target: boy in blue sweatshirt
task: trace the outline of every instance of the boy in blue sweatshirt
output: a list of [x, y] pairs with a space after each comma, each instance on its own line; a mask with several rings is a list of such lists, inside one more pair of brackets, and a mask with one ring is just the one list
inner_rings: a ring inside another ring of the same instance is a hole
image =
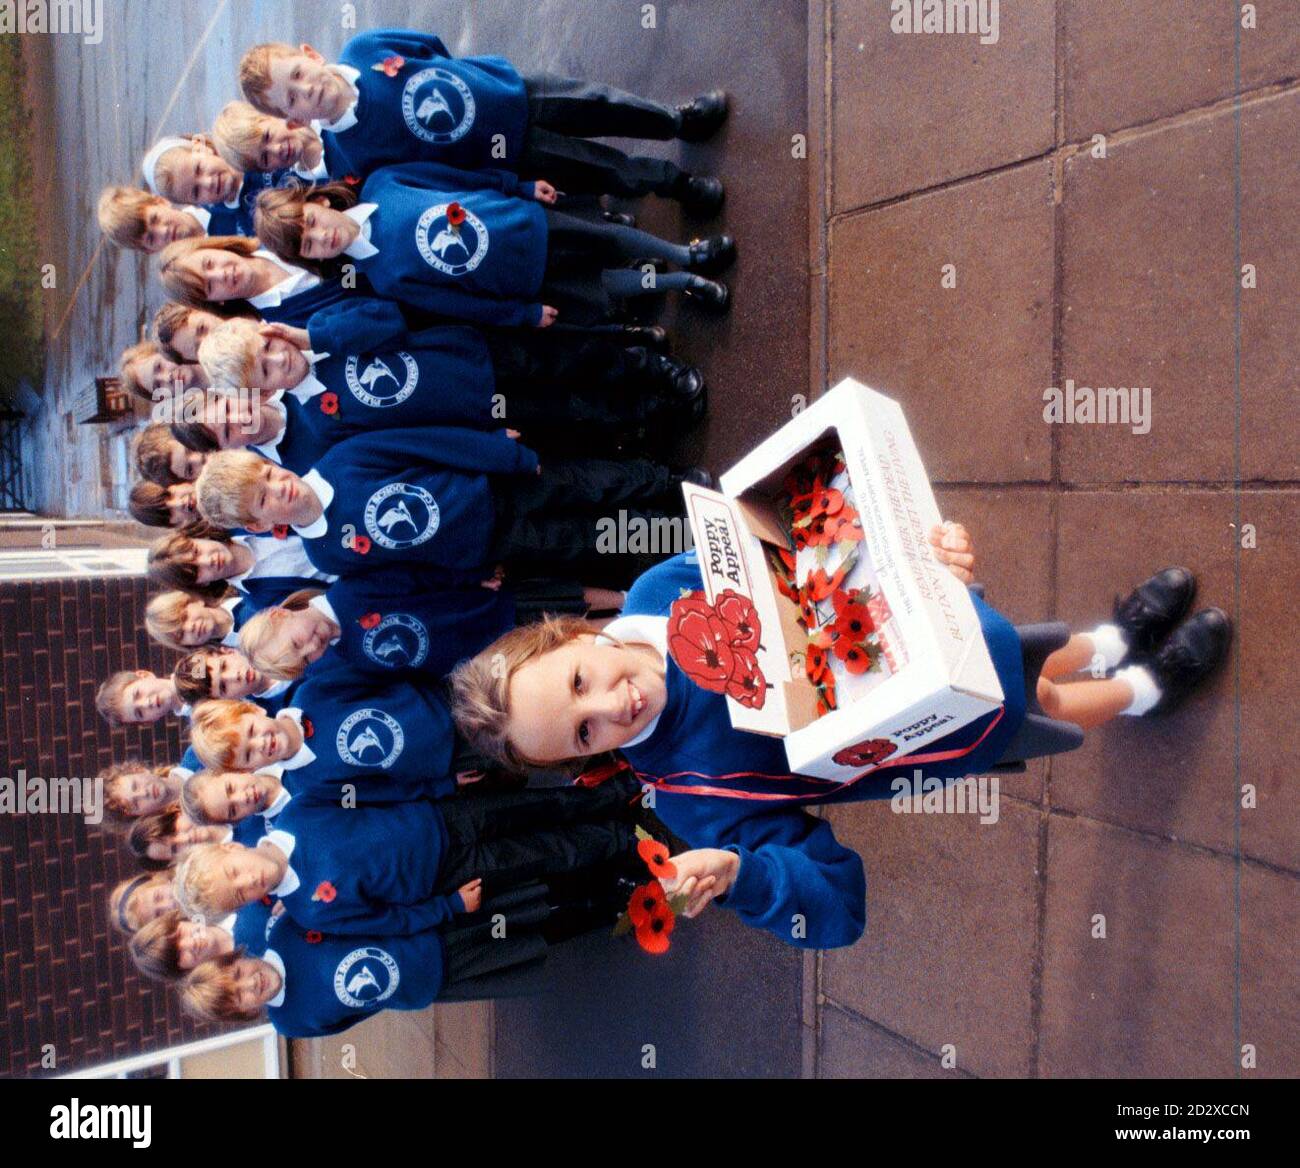
[[254, 702], [271, 715], [278, 713], [288, 699], [291, 681], [271, 677], [256, 668], [238, 648], [224, 645], [209, 645], [188, 653], [177, 662], [172, 675], [176, 690], [181, 699], [191, 706], [208, 699], [244, 700]]
[[294, 798], [276, 817], [274, 826], [253, 849], [231, 842], [194, 847], [176, 870], [175, 890], [181, 909], [213, 921], [268, 894], [281, 900], [288, 915], [303, 927], [338, 933], [410, 934], [448, 922], [453, 915], [477, 911], [486, 897], [547, 875], [594, 867], [629, 854], [636, 846], [628, 808], [629, 787], [610, 784], [611, 789], [560, 788], [435, 802], [423, 800], [389, 806], [341, 808]]
[[522, 575], [545, 575], [559, 567], [569, 577], [575, 564], [589, 563], [608, 571], [620, 556], [601, 553], [602, 519], [625, 510], [652, 523], [664, 507], [679, 506], [682, 477], [649, 460], [556, 462], [541, 470], [536, 455], [510, 431], [485, 432], [453, 427], [426, 426], [358, 435], [333, 446], [311, 471], [300, 477], [246, 451], [222, 451], [210, 456], [197, 484], [200, 510], [210, 522], [261, 532], [287, 524], [301, 539], [304, 550], [319, 571], [342, 576], [398, 564], [421, 564], [440, 569], [447, 585], [487, 582], [501, 565], [525, 570]]
[[[373, 173], [358, 193], [346, 183], [268, 192], [260, 198], [254, 224], [262, 245], [285, 262], [331, 278], [347, 264], [369, 279], [378, 295], [452, 318], [505, 327], [548, 327], [562, 314], [566, 323], [593, 324], [611, 318], [619, 301], [653, 292], [681, 291], [717, 312], [730, 305], [727, 286], [700, 273], [721, 271], [735, 259], [735, 242], [726, 234], [678, 245], [629, 226], [589, 220], [553, 209], [559, 194], [548, 181], [524, 181], [503, 170], [462, 171], [436, 162], [391, 165]], [[660, 274], [627, 267], [631, 262], [657, 260], [678, 265], [682, 270]]]
[[628, 156], [608, 145], [586, 141], [594, 136], [704, 141], [722, 125], [727, 113], [726, 96], [717, 90], [674, 109], [609, 87], [552, 75], [525, 77], [500, 56], [453, 58], [438, 36], [414, 30], [378, 29], [359, 34], [345, 45], [338, 64], [330, 65], [312, 46], [269, 43], [249, 48], [240, 63], [240, 84], [246, 100], [262, 112], [313, 125], [342, 154], [354, 174], [363, 177], [380, 166], [412, 160], [443, 162], [467, 169], [500, 167], [530, 178], [549, 173], [571, 191], [634, 197], [650, 193], [680, 200], [692, 213], [715, 214], [722, 202], [722, 184], [715, 179], [694, 178], [666, 160]]
[[[673, 409], [680, 424], [702, 413], [704, 386], [699, 371], [643, 348], [629, 349], [595, 338], [519, 334], [513, 330], [480, 330], [462, 325], [434, 326], [411, 334], [397, 306], [390, 301], [392, 329], [382, 345], [366, 351], [312, 352], [308, 331], [240, 319], [217, 326], [200, 344], [200, 363], [215, 389], [204, 399], [193, 393], [182, 399], [183, 419], [172, 423], [171, 433], [189, 453], [248, 446], [301, 474], [333, 443], [365, 431], [429, 424], [498, 429], [504, 424], [534, 432], [566, 432], [579, 426], [588, 441]], [[258, 395], [232, 391], [256, 386]]]
[[214, 601], [224, 599], [231, 587], [258, 608], [277, 603], [295, 590], [331, 583], [335, 577], [314, 567], [301, 540], [286, 529], [267, 528], [267, 534], [226, 535], [223, 531], [191, 536], [178, 532], [160, 539], [149, 548], [148, 565], [150, 578], [165, 588], [180, 590]]

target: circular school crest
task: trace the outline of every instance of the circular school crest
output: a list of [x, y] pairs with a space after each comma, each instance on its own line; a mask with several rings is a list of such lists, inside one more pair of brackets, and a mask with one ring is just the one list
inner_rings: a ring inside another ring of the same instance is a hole
[[384, 1001], [397, 990], [400, 980], [400, 972], [397, 962], [388, 952], [376, 946], [367, 946], [350, 951], [340, 962], [333, 978], [334, 990], [339, 1001], [352, 1008], [363, 1008]]
[[418, 668], [427, 658], [429, 646], [429, 635], [423, 623], [416, 617], [403, 613], [395, 613], [386, 617], [375, 627], [367, 631], [363, 640], [363, 650], [367, 657], [376, 663], [391, 668]]
[[419, 71], [408, 79], [403, 90], [402, 114], [409, 131], [423, 141], [436, 144], [448, 144], [456, 142], [466, 134], [474, 123], [476, 112], [475, 100], [467, 84], [448, 70], [440, 67], [432, 67]]
[[373, 408], [385, 408], [397, 405], [410, 397], [418, 383], [418, 364], [409, 353], [399, 352], [369, 357], [363, 365], [357, 356], [348, 357], [345, 367], [345, 379], [354, 397], [365, 406]]
[[423, 259], [431, 266], [447, 275], [460, 276], [477, 268], [488, 252], [489, 240], [487, 228], [479, 217], [462, 207], [463, 222], [453, 228], [446, 215], [450, 204], [444, 203], [427, 208], [416, 224], [416, 245]]
[[369, 769], [380, 770], [390, 767], [400, 755], [404, 746], [404, 733], [399, 722], [384, 711], [373, 708], [363, 708], [353, 712], [342, 722], [336, 735], [336, 748], [340, 758], [352, 765]]
[[437, 503], [428, 491], [414, 485], [399, 482], [389, 484], [372, 495], [367, 504], [364, 515], [364, 523], [371, 537], [384, 548], [399, 549], [421, 545], [437, 531], [440, 521], [440, 513]]

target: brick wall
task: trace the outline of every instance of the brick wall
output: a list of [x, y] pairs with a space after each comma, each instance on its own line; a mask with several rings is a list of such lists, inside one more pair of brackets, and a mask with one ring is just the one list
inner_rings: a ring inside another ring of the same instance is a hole
[[[186, 1041], [209, 1032], [182, 1015], [175, 994], [139, 977], [121, 936], [108, 923], [107, 893], [118, 880], [136, 872], [136, 865], [112, 827], [87, 825], [79, 815], [0, 815], [0, 937], [5, 1009], [0, 1025], [0, 1076], [42, 1075], [41, 1046], [53, 1042], [59, 1073]], [[0, 677], [4, 699], [2, 775], [91, 776], [113, 761], [133, 752], [147, 761], [178, 761], [182, 748], [177, 719], [166, 719], [156, 727], [110, 728], [94, 709], [94, 694], [101, 679], [124, 667], [169, 671], [176, 655], [150, 643], [142, 622], [148, 586], [142, 577], [0, 583]]]

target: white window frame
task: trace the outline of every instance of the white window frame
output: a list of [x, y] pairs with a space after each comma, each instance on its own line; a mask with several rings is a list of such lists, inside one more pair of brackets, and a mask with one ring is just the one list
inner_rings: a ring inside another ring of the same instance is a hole
[[237, 1030], [209, 1038], [103, 1064], [56, 1077], [66, 1079], [125, 1079], [132, 1073], [166, 1065], [166, 1079], [181, 1079], [182, 1062], [185, 1058], [258, 1041], [262, 1045], [264, 1078], [277, 1079], [281, 1077], [281, 1067], [279, 1037], [273, 1027], [268, 1023]]

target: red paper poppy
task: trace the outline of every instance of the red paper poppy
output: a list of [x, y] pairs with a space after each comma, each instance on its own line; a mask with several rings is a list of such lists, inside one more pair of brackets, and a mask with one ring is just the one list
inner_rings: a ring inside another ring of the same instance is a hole
[[843, 494], [839, 490], [827, 487], [816, 493], [813, 502], [813, 508], [815, 512], [829, 516], [834, 516], [842, 510], [845, 502]]
[[867, 607], [860, 603], [846, 599], [844, 593], [835, 593], [834, 600], [836, 619], [833, 630], [836, 635], [856, 644], [862, 641], [874, 628], [870, 613]]
[[863, 540], [863, 531], [859, 515], [856, 511], [847, 507], [839, 514], [831, 517], [827, 524], [826, 533], [831, 543], [848, 542], [857, 542]]
[[654, 912], [646, 922], [636, 928], [635, 936], [642, 949], [651, 954], [660, 955], [668, 951], [670, 947], [670, 938], [675, 922], [674, 915], [666, 905]]
[[755, 656], [746, 649], [737, 646], [733, 650], [735, 665], [725, 690], [726, 695], [748, 708], [762, 709], [765, 702], [767, 683]]
[[652, 875], [659, 879], [674, 879], [677, 874], [676, 868], [670, 859], [667, 847], [656, 839], [650, 838], [638, 841], [637, 853], [645, 863]]
[[715, 603], [715, 611], [726, 627], [733, 648], [743, 648], [752, 651], [757, 650], [761, 641], [761, 622], [753, 602], [748, 598], [728, 588], [719, 595]]
[[697, 612], [707, 616], [716, 615], [714, 607], [708, 601], [703, 591], [698, 590], [691, 592], [687, 592], [674, 601], [670, 610], [670, 619], [675, 617], [682, 616], [690, 612]]
[[352, 174], [348, 174], [343, 177], [342, 182], [349, 187], [355, 187], [360, 186], [361, 180], [359, 176]]
[[380, 613], [376, 612], [370, 612], [358, 618], [358, 622], [363, 629], [369, 630], [377, 627], [380, 623], [382, 618]]
[[449, 225], [454, 228], [461, 226], [466, 221], [466, 213], [463, 207], [457, 202], [452, 202], [447, 207], [446, 214]]
[[878, 763], [896, 752], [897, 746], [887, 738], [874, 738], [842, 749], [833, 756], [833, 763], [842, 766], [864, 767]]
[[658, 880], [652, 880], [635, 888], [630, 898], [627, 909], [628, 915], [634, 926], [639, 928], [650, 920], [653, 915], [662, 906], [667, 907], [666, 895]]
[[833, 595], [840, 587], [847, 573], [849, 565], [845, 564], [840, 567], [832, 576], [828, 577], [824, 569], [818, 568], [812, 572], [804, 586], [805, 594], [815, 601], [821, 601]]
[[323, 934], [317, 930], [307, 930], [305, 934], [305, 940], [310, 944], [319, 944], [323, 939]]
[[815, 683], [819, 682], [823, 676], [829, 673], [829, 667], [826, 650], [810, 642], [805, 659], [805, 668], [808, 678]]
[[338, 413], [339, 407], [339, 398], [336, 392], [326, 392], [321, 394], [320, 399], [320, 410], [327, 415], [334, 415]]
[[405, 58], [399, 55], [390, 55], [371, 67], [373, 71], [381, 72], [391, 78], [396, 77], [405, 64]]
[[289, 534], [289, 525], [285, 524], [277, 524], [272, 527], [272, 534], [274, 538], [282, 540], [287, 538]]
[[327, 904], [333, 902], [337, 896], [337, 889], [328, 881], [322, 881], [315, 890], [312, 897], [313, 901], [319, 901]]
[[358, 534], [352, 538], [352, 550], [358, 554], [365, 555], [371, 550], [371, 542], [368, 536]]
[[269, 894], [263, 896], [259, 902], [268, 907], [274, 903], [273, 899]]
[[677, 607], [680, 601], [674, 603], [669, 619], [668, 632], [669, 653], [682, 671], [699, 686], [713, 692], [723, 692], [733, 672], [734, 655], [729, 643], [726, 626], [714, 615], [691, 609], [678, 614]]
[[309, 718], [303, 716], [301, 720], [301, 727], [304, 739], [310, 739], [314, 734], [314, 725]]
[[851, 645], [845, 652], [840, 652], [840, 646], [848, 642], [846, 637], [836, 642], [835, 650], [836, 656], [843, 660], [845, 667], [850, 674], [859, 675], [868, 671], [871, 667], [871, 658], [862, 645]]

